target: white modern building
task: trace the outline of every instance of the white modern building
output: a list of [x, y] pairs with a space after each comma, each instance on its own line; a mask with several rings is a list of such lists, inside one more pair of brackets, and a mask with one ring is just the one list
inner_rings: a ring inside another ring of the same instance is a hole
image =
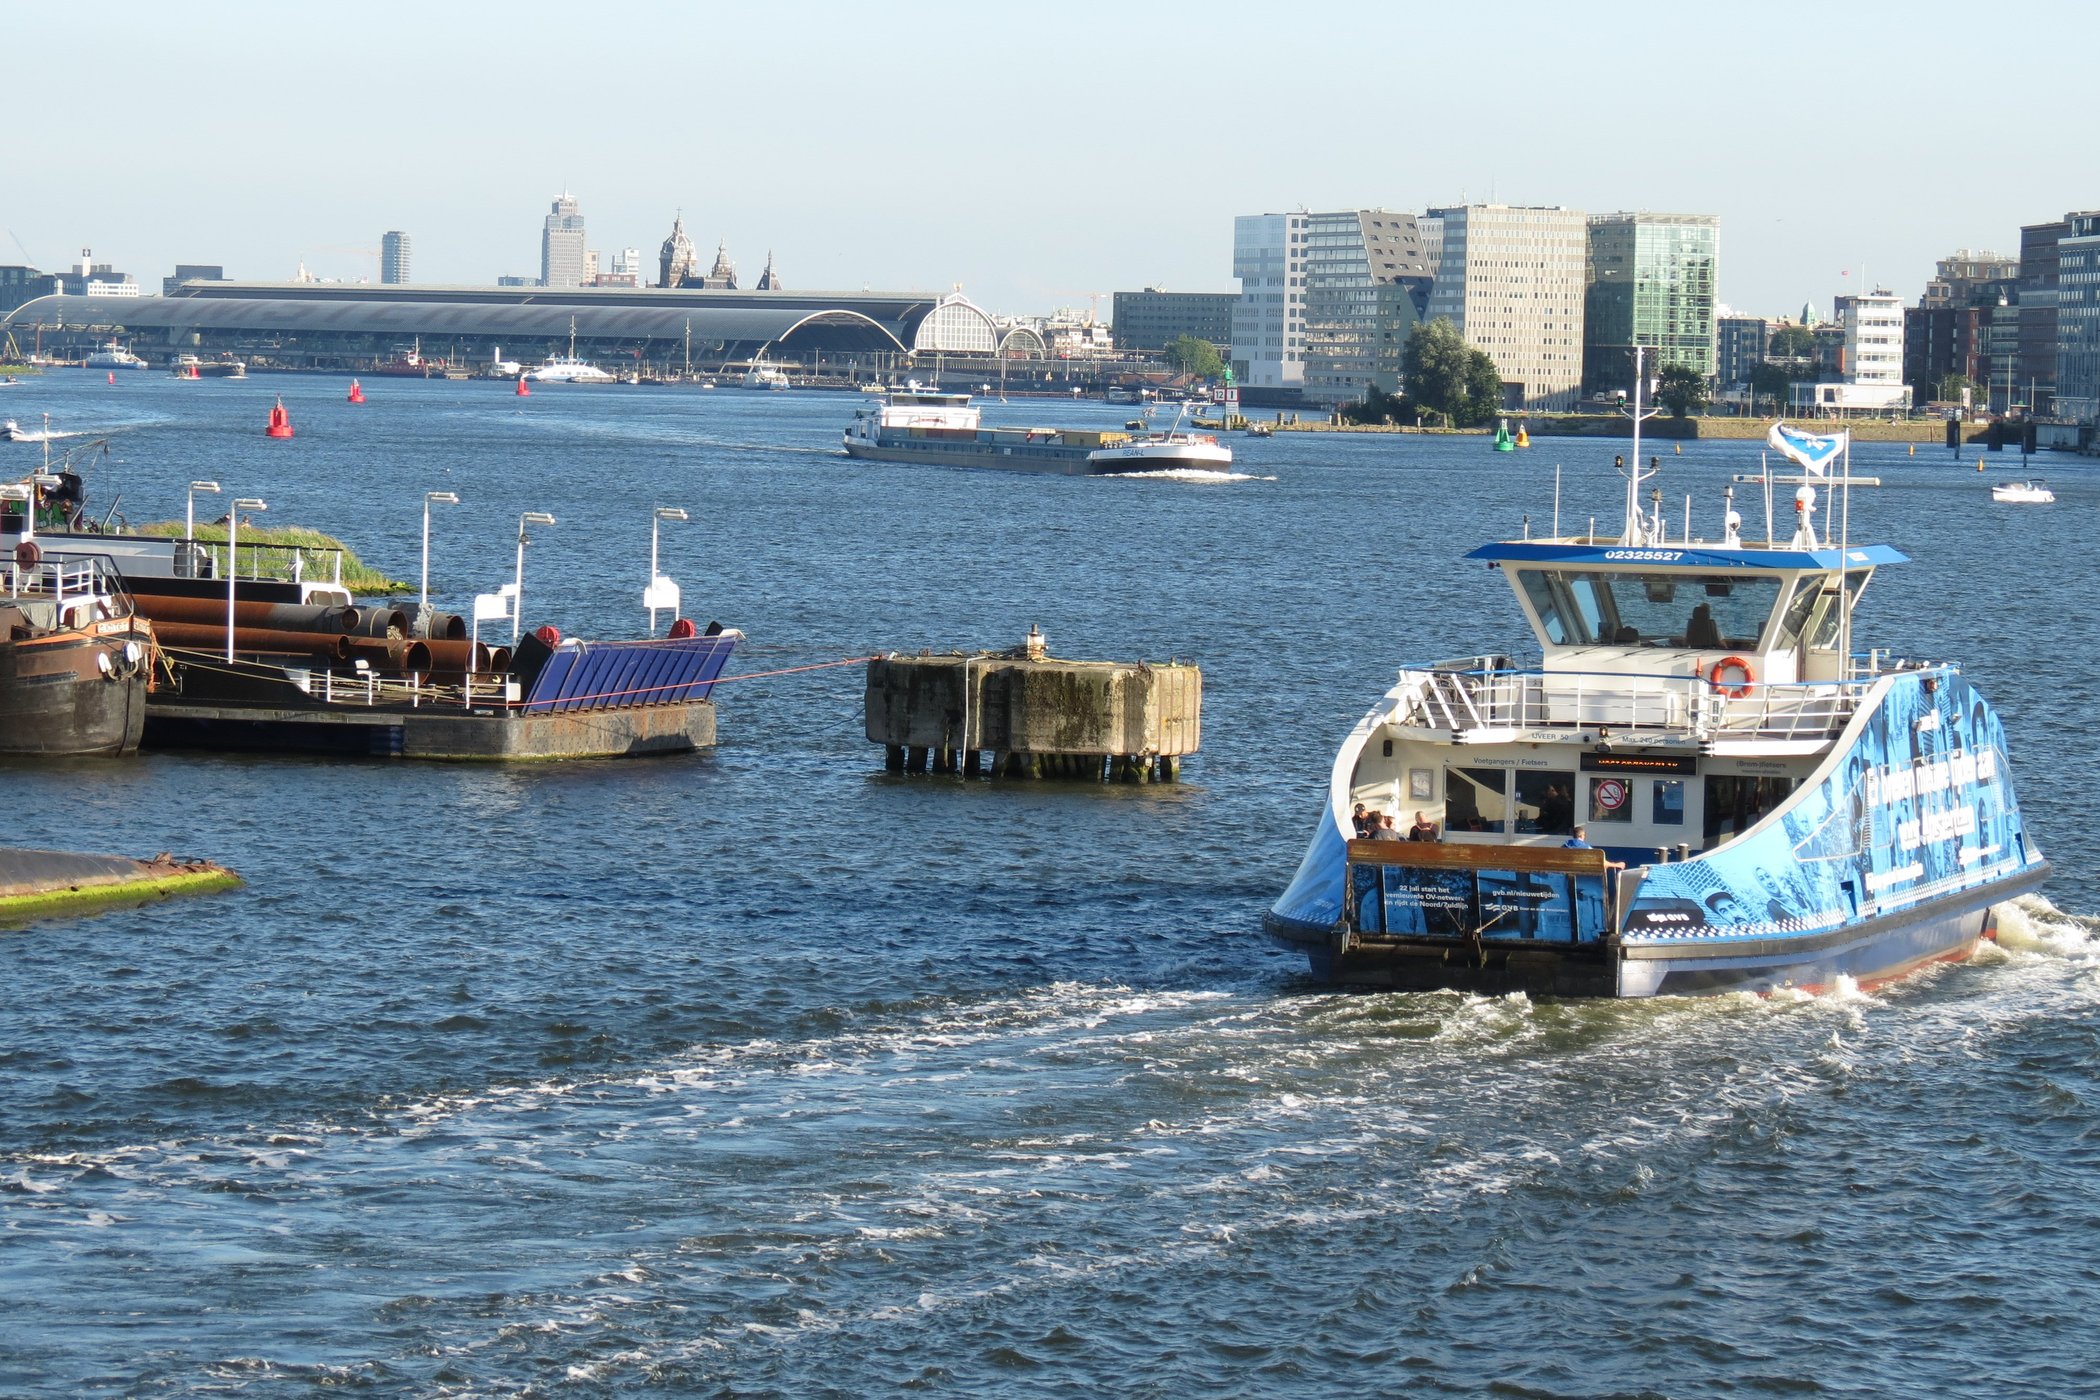
[[1426, 318], [1449, 317], [1468, 343], [1493, 358], [1515, 407], [1550, 410], [1572, 407], [1579, 396], [1583, 370], [1585, 293], [1587, 277], [1588, 225], [1584, 212], [1562, 208], [1477, 204], [1429, 210], [1432, 242], [1440, 231], [1440, 254]]
[[549, 288], [582, 286], [586, 280], [586, 243], [585, 222], [576, 200], [566, 191], [552, 205], [543, 227], [541, 285]]
[[1307, 213], [1238, 216], [1234, 228], [1233, 275], [1240, 281], [1240, 293], [1232, 315], [1232, 370], [1242, 388], [1271, 391], [1301, 391], [1304, 381], [1304, 282], [1303, 259]]
[[1794, 406], [1830, 413], [1909, 411], [1913, 391], [1904, 379], [1905, 324], [1902, 299], [1882, 289], [1873, 293], [1835, 298], [1834, 313], [1842, 332], [1838, 381], [1793, 386]]

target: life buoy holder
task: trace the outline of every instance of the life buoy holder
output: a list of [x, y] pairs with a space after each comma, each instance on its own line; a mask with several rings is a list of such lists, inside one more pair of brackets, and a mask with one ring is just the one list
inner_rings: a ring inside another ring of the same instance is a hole
[[[1719, 694], [1726, 698], [1741, 698], [1750, 694], [1756, 682], [1755, 674], [1747, 660], [1739, 656], [1728, 656], [1715, 663], [1708, 673], [1709, 682]], [[1724, 675], [1731, 672], [1738, 673], [1740, 680], [1724, 680]]]

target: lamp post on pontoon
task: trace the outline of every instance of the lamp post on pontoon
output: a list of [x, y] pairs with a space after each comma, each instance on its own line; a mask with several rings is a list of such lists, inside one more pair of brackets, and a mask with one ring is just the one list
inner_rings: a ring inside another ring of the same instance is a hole
[[225, 660], [230, 664], [234, 659], [235, 614], [237, 570], [237, 532], [241, 514], [245, 511], [262, 512], [268, 509], [266, 502], [258, 498], [237, 498], [232, 501], [228, 519], [228, 550], [226, 642]]
[[686, 522], [690, 517], [685, 509], [677, 507], [657, 507], [652, 516], [650, 570], [650, 581], [645, 593], [644, 603], [649, 615], [650, 635], [655, 635], [656, 615], [660, 607], [668, 607], [675, 612], [677, 605], [675, 584], [668, 591], [661, 586], [670, 582], [662, 577], [658, 567], [660, 522], [667, 520]]
[[190, 481], [186, 495], [185, 542], [194, 541], [194, 496], [200, 492], [208, 494], [220, 494], [222, 490], [220, 484], [215, 481]]
[[519, 526], [512, 603], [513, 643], [517, 643], [520, 633], [522, 609], [522, 583], [525, 546], [529, 541], [526, 529], [528, 524], [546, 525], [551, 526], [557, 523], [556, 518], [550, 513], [530, 511], [521, 513]]
[[430, 526], [430, 506], [434, 503], [456, 505], [461, 502], [457, 494], [449, 491], [425, 492], [422, 516], [422, 549], [419, 616], [427, 616], [429, 608], [428, 589]]

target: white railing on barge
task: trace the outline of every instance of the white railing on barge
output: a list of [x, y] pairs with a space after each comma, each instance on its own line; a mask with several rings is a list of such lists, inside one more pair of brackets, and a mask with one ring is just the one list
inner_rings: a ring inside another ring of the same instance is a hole
[[1656, 733], [1695, 738], [1819, 739], [1832, 737], [1845, 727], [1877, 674], [1847, 681], [1755, 683], [1721, 689], [1705, 677], [1514, 668], [1495, 656], [1404, 669], [1400, 676], [1417, 684], [1394, 715], [1398, 723], [1461, 735], [1491, 731], [1583, 730], [1604, 727], [1621, 734]]

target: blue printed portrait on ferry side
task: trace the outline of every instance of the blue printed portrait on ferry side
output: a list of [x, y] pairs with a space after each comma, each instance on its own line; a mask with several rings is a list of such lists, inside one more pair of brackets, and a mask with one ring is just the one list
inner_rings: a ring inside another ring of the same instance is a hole
[[1983, 932], [1987, 903], [2007, 897], [2007, 882], [2041, 877], [2047, 864], [2027, 838], [2009, 781], [2003, 726], [1996, 712], [1956, 670], [1944, 667], [1892, 675], [1847, 729], [1828, 761], [1759, 826], [1692, 861], [1651, 867], [1627, 909], [1623, 936], [1629, 952], [1641, 947], [1650, 962], [1670, 947], [1709, 944], [1698, 981], [1705, 985], [1728, 970], [1711, 958], [1713, 944], [1742, 946], [1747, 972], [1755, 946], [1789, 945], [1797, 971], [1821, 980], [1828, 975], [1887, 976], [1931, 958], [1960, 955]]

